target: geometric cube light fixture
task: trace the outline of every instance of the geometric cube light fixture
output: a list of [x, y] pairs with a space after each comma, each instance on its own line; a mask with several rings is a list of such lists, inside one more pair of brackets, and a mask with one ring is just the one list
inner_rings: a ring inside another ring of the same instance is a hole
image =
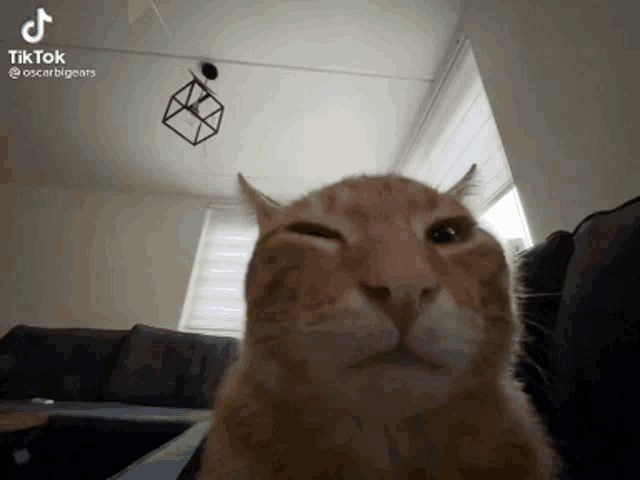
[[[218, 133], [224, 109], [223, 105], [215, 97], [212, 91], [190, 70], [193, 79], [172, 96], [167, 106], [162, 122], [164, 124], [194, 146], [198, 145]], [[201, 63], [202, 74], [209, 80], [217, 78], [217, 70], [215, 66], [209, 63]]]

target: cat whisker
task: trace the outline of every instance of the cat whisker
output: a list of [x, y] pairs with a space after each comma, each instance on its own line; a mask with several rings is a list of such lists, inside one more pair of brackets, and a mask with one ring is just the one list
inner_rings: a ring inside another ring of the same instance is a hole
[[561, 296], [564, 294], [561, 292], [539, 293], [528, 293], [514, 292], [514, 296], [517, 298], [529, 298], [542, 297], [557, 296]]
[[525, 317], [523, 317], [523, 322], [524, 320], [525, 325], [531, 325], [537, 328], [547, 335], [552, 335], [553, 333], [550, 329], [544, 326], [539, 323], [532, 320], [528, 319]]
[[546, 371], [540, 367], [530, 355], [523, 350], [522, 350], [520, 354], [521, 359], [525, 361], [528, 364], [534, 367], [538, 372], [544, 383], [545, 387], [550, 387], [550, 383], [548, 379], [548, 375]]

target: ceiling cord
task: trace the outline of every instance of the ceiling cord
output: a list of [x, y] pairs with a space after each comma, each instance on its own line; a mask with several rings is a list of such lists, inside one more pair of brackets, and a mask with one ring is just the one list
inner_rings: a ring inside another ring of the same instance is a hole
[[[208, 61], [215, 63], [270, 68], [285, 70], [300, 71], [340, 75], [366, 77], [379, 79], [400, 80], [428, 83], [434, 81], [431, 79], [419, 78], [415, 77], [378, 74], [345, 70], [339, 70], [313, 67], [309, 67], [266, 63], [212, 58]], [[70, 49], [96, 51], [107, 53], [117, 53], [126, 55], [149, 56], [154, 56], [163, 58], [187, 60], [198, 62], [203, 61], [203, 56], [166, 54], [166, 53], [142, 51], [88, 46], [83, 46], [68, 44], [63, 44], [48, 42], [43, 42], [43, 45], [64, 49]]]
[[173, 40], [173, 36], [171, 34], [162, 17], [158, 9], [154, 0], [150, 0], [150, 2], [163, 28], [167, 34], [170, 40]]

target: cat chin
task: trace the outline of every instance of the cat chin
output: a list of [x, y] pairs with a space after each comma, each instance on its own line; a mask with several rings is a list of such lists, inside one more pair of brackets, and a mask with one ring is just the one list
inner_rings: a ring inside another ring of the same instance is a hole
[[472, 384], [471, 380], [467, 382], [465, 380], [448, 373], [445, 369], [435, 372], [423, 367], [409, 367], [397, 365], [377, 365], [358, 370], [350, 369], [338, 376], [335, 382], [328, 382], [322, 385], [316, 384], [318, 391], [314, 393], [324, 396], [330, 409], [358, 412], [363, 415], [373, 415], [381, 419], [399, 419], [422, 413], [427, 409], [439, 407], [447, 403], [463, 384]]

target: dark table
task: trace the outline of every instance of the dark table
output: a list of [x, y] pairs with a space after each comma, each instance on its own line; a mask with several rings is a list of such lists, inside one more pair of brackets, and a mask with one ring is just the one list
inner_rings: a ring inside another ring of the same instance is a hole
[[212, 410], [150, 407], [118, 403], [74, 402], [57, 402], [52, 405], [35, 404], [28, 402], [0, 401], [0, 446], [7, 475], [0, 475], [6, 478], [74, 478], [90, 480], [133, 480], [140, 479], [175, 480], [190, 461], [197, 449], [202, 450], [202, 443], [212, 426]]

